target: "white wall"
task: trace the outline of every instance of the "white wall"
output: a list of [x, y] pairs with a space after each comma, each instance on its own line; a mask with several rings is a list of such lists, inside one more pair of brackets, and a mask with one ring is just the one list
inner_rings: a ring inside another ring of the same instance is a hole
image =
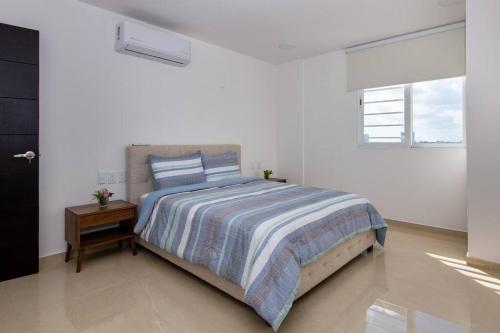
[[468, 176], [467, 186], [469, 242], [468, 255], [472, 257], [500, 263], [500, 215], [498, 209], [500, 202], [500, 133], [499, 129], [500, 119], [500, 95], [498, 91], [498, 80], [500, 72], [500, 45], [498, 41], [498, 33], [500, 29], [500, 2], [496, 0], [483, 0], [481, 1], [468, 1], [466, 13], [467, 17], [467, 102]]
[[282, 65], [278, 67], [277, 89], [277, 133], [279, 134], [277, 140], [277, 153], [279, 176], [286, 176], [289, 183], [294, 183], [303, 184], [303, 97], [302, 91], [303, 73], [302, 62], [298, 61]]
[[[466, 230], [466, 153], [465, 149], [358, 149], [356, 142], [357, 114], [357, 102], [356, 93], [346, 93], [346, 57], [343, 50], [278, 66], [278, 82], [287, 81], [290, 77], [295, 79], [303, 66], [303, 85], [301, 93], [300, 83], [289, 84], [288, 91], [278, 91], [278, 111], [279, 119], [286, 118], [287, 111], [294, 119], [298, 107], [292, 103], [302, 99], [296, 95], [303, 93], [303, 136], [305, 171], [305, 184], [338, 189], [361, 194], [369, 198], [386, 218], [457, 230]], [[278, 127], [278, 142], [298, 142], [296, 136], [301, 134], [298, 123], [292, 122], [288, 128]], [[300, 156], [299, 153], [278, 154], [278, 167], [283, 176], [296, 175], [285, 167], [289, 161], [289, 156]]]
[[[192, 40], [192, 62], [187, 68], [179, 68], [114, 52], [114, 26], [124, 17], [72, 0], [1, 0], [0, 5], [0, 22], [36, 29], [40, 30], [40, 164], [40, 255], [44, 256], [64, 250], [64, 206], [89, 203], [91, 192], [97, 188], [96, 175], [98, 170], [125, 171], [125, 147], [132, 143], [170, 144], [209, 143], [242, 143], [244, 174], [254, 173], [249, 168], [250, 162], [261, 162], [263, 168], [276, 168], [276, 66], [196, 40]], [[121, 198], [125, 198], [125, 185], [108, 186]]]

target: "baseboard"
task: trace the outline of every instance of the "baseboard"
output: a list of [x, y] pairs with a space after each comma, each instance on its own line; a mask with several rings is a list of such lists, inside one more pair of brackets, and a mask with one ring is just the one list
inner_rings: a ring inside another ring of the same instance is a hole
[[58, 250], [53, 252], [47, 253], [39, 256], [39, 260], [56, 255], [63, 253], [65, 253], [65, 249], [61, 249], [63, 250]]
[[62, 253], [57, 253], [42, 257], [39, 258], [39, 269], [41, 270], [56, 266], [65, 261], [65, 252], [60, 252]]
[[500, 263], [493, 262], [477, 258], [472, 257], [467, 254], [466, 257], [466, 263], [471, 266], [474, 266], [480, 268], [484, 268], [496, 270], [496, 271], [500, 271]]
[[[39, 264], [45, 266], [60, 262], [64, 262], [66, 253], [64, 250], [63, 252], [59, 252], [41, 257], [39, 259]], [[111, 243], [88, 249], [85, 251], [85, 255], [90, 255], [114, 248], [118, 248], [118, 243]], [[73, 248], [71, 257], [72, 259], [76, 258], [77, 251]], [[124, 247], [128, 246], [128, 242], [123, 242]]]
[[389, 226], [391, 225], [408, 227], [411, 228], [431, 232], [437, 233], [444, 234], [451, 236], [467, 239], [467, 232], [458, 230], [455, 230], [438, 227], [419, 224], [399, 220], [391, 219], [385, 219], [385, 220]]

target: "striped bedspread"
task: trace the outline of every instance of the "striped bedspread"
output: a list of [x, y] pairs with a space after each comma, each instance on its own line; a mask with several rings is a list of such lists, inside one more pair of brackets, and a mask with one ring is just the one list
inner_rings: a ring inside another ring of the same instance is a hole
[[371, 229], [376, 231], [378, 242], [383, 245], [387, 224], [368, 200], [357, 195], [338, 191], [265, 181], [253, 178], [238, 178], [167, 189], [154, 192], [143, 201], [135, 231], [144, 239], [181, 258], [206, 267], [216, 274], [241, 286], [245, 291], [245, 301], [265, 320], [277, 330], [293, 303], [300, 281], [300, 267], [312, 261], [349, 238]]

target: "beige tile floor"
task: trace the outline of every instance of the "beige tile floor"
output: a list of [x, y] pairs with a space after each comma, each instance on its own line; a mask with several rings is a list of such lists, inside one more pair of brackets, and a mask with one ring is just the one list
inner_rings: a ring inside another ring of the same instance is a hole
[[[0, 283], [0, 332], [271, 332], [270, 328], [248, 307], [143, 249], [134, 258], [126, 247], [121, 251], [116, 248], [89, 256], [80, 274], [75, 273], [75, 261], [65, 264], [62, 255], [42, 260], [39, 274]], [[500, 332], [500, 274], [465, 266], [466, 240], [457, 237], [392, 225], [389, 231], [386, 248], [376, 248], [373, 254], [359, 257], [295, 303], [279, 332], [396, 332], [456, 333], [461, 332]]]

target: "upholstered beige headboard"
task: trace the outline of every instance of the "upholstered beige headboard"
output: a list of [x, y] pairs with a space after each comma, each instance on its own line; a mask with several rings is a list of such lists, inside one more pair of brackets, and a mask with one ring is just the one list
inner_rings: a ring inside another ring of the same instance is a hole
[[238, 162], [241, 168], [241, 145], [227, 144], [229, 145], [133, 145], [127, 147], [127, 200], [137, 204], [141, 195], [153, 191], [150, 168], [147, 161], [149, 154], [166, 157], [173, 157], [185, 155], [199, 151], [208, 154], [220, 154], [232, 151], [236, 151], [238, 158]]

